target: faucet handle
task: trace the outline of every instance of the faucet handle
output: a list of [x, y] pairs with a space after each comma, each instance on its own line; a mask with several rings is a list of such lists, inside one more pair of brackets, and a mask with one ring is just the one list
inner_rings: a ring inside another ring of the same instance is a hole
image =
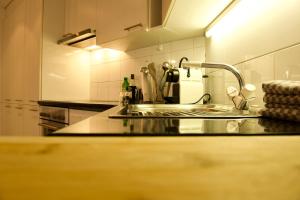
[[232, 100], [234, 104], [236, 109], [241, 110], [247, 110], [249, 109], [249, 105], [247, 100], [246, 100], [241, 96], [240, 95], [233, 97]]
[[239, 91], [234, 87], [233, 86], [229, 86], [227, 89], [227, 96], [231, 99], [234, 97], [239, 95]]
[[242, 97], [243, 96], [245, 100], [250, 101], [252, 101], [256, 99], [256, 95], [255, 90], [256, 92], [256, 86], [252, 84], [247, 84], [242, 88], [241, 93]]
[[227, 88], [227, 95], [234, 104], [236, 109], [243, 110], [247, 109], [248, 108], [248, 104], [246, 99], [241, 95], [240, 94], [239, 90], [236, 88], [232, 86], [231, 86]]

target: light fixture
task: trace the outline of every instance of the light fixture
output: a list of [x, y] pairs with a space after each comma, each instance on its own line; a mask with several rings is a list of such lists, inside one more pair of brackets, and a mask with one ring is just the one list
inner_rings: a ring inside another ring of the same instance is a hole
[[281, 9], [284, 4], [281, 0], [234, 0], [207, 26], [205, 34], [206, 37], [213, 37], [219, 39], [227, 35], [234, 34], [239, 31], [244, 31], [242, 30], [248, 29], [251, 24], [260, 24], [260, 19], [264, 19], [267, 15], [270, 18], [276, 9], [278, 10]]
[[[210, 37], [212, 36], [221, 29], [224, 28], [229, 28], [228, 26], [226, 27], [226, 23], [228, 23], [229, 22], [225, 22], [224, 23], [224, 19], [226, 15], [228, 16], [229, 14], [233, 9], [241, 0], [233, 0], [214, 20], [207, 26], [205, 33], [205, 37], [209, 38]], [[225, 20], [226, 21], [226, 18]]]

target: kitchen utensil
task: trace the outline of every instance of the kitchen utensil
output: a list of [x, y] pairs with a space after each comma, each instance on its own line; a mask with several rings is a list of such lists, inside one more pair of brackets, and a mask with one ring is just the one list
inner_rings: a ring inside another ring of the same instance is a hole
[[145, 102], [149, 102], [153, 101], [152, 98], [153, 96], [151, 84], [151, 74], [150, 76], [148, 67], [142, 67], [140, 72], [141, 72], [142, 91], [143, 97], [143, 101]]
[[149, 64], [148, 65], [149, 74], [151, 75], [152, 81], [151, 79], [152, 87], [152, 92], [153, 96], [152, 100], [153, 102], [157, 100], [158, 88], [156, 74], [156, 70], [155, 65], [153, 62]]

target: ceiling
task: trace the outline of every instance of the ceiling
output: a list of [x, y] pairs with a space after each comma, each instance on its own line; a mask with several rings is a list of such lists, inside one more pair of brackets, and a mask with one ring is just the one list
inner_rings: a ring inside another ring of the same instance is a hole
[[0, 7], [5, 8], [7, 7], [12, 0], [0, 0]]

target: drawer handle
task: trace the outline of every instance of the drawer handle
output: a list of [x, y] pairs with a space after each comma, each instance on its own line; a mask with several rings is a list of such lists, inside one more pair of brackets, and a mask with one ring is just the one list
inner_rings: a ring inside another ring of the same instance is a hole
[[138, 23], [138, 24], [130, 26], [131, 27], [124, 28], [124, 31], [129, 31], [134, 28], [139, 27], [143, 27], [143, 24], [142, 23]]
[[33, 100], [29, 100], [29, 102], [36, 103], [38, 101]]
[[12, 101], [9, 99], [5, 99], [5, 101]]
[[29, 109], [29, 111], [36, 112], [38, 112], [38, 110], [34, 109]]
[[21, 107], [15, 107], [16, 109], [20, 110], [24, 109]]
[[23, 102], [23, 100], [22, 100], [17, 99], [17, 100], [14, 101], [18, 102]]
[[7, 108], [11, 108], [11, 106], [4, 106]]
[[39, 123], [39, 126], [50, 129], [56, 131], [60, 129], [59, 127], [53, 126], [43, 123]]

